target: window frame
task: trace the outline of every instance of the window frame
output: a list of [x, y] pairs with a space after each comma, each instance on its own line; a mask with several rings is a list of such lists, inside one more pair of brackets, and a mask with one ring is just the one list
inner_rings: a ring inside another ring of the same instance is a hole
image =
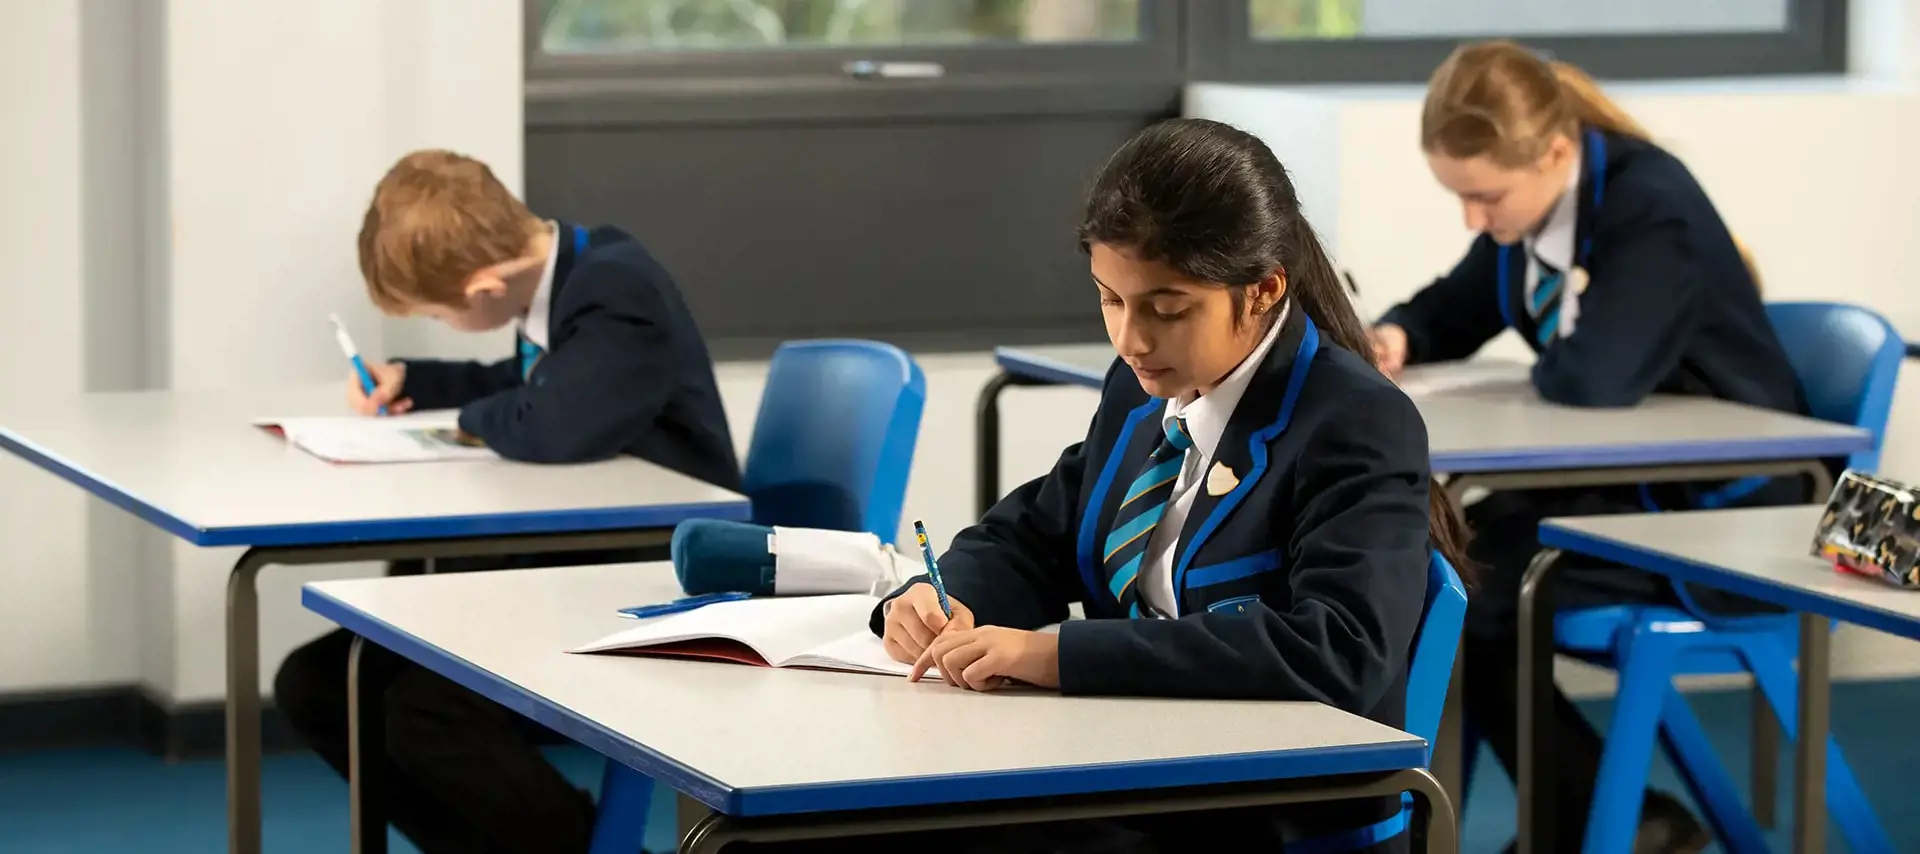
[[[923, 85], [988, 78], [1011, 79], [1066, 75], [1079, 77], [1114, 76], [1136, 80], [1147, 77], [1172, 78], [1180, 73], [1184, 3], [1180, 0], [1140, 0], [1140, 38], [1129, 42], [1097, 43], [998, 43], [971, 45], [891, 45], [641, 52], [594, 54], [550, 54], [541, 44], [541, 0], [523, 0], [525, 71], [528, 84], [605, 82], [612, 80], [643, 87], [650, 83], [673, 89], [689, 80], [718, 81], [766, 80], [827, 82], [838, 81], [854, 86], [913, 84]], [[936, 62], [944, 68], [943, 77], [917, 80], [857, 79], [845, 72], [846, 63], [860, 61]]]
[[[1574, 63], [1596, 77], [1606, 79], [1660, 79], [1839, 73], [1847, 71], [1847, 0], [1788, 0], [1788, 28], [1780, 33], [1689, 33], [1666, 35], [1546, 35], [1522, 37], [1527, 44]], [[1424, 83], [1434, 69], [1460, 42], [1498, 35], [1437, 38], [1257, 40], [1251, 37], [1249, 4], [1243, 0], [1189, 0], [1185, 5], [1189, 80], [1238, 83]]]
[[[1141, 0], [1141, 38], [1135, 42], [1096, 44], [1008, 44], [792, 48], [572, 55], [548, 54], [541, 48], [540, 0], [523, 0], [525, 120], [529, 127], [632, 125], [799, 123], [1067, 115], [1178, 114], [1182, 85], [1199, 81], [1272, 85], [1422, 83], [1462, 38], [1295, 40], [1256, 41], [1248, 37], [1249, 11], [1246, 0]], [[1847, 0], [1788, 0], [1789, 28], [1781, 33], [1690, 33], [1670, 35], [1566, 36], [1528, 38], [1527, 43], [1579, 65], [1602, 80], [1659, 79], [1834, 73], [1847, 71]], [[926, 79], [856, 79], [843, 66], [853, 60], [939, 62], [944, 76]]]

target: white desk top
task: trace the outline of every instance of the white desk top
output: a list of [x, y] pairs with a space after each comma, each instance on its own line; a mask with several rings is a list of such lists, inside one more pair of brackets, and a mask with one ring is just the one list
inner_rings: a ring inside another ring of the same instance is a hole
[[691, 516], [747, 519], [745, 497], [631, 457], [577, 466], [535, 466], [496, 460], [375, 465], [336, 465], [317, 459], [250, 423], [255, 419], [344, 413], [342, 387], [334, 383], [286, 389], [207, 393], [177, 392], [101, 393], [20, 401], [0, 411], [0, 446], [196, 545], [311, 545], [358, 541], [669, 527]]
[[1920, 591], [1908, 591], [1835, 570], [1828, 562], [1809, 554], [1823, 507], [1819, 505], [1551, 519], [1541, 523], [1541, 541], [1545, 546], [1603, 557], [1664, 575], [1734, 591], [1792, 609], [1816, 613], [1920, 640]]
[[1109, 791], [1403, 769], [1424, 763], [1424, 740], [1320, 704], [1072, 698], [1035, 690], [970, 693], [934, 680], [915, 684], [897, 677], [754, 667], [741, 664], [562, 652], [632, 624], [615, 609], [679, 597], [671, 566], [657, 563], [319, 582], [304, 587], [306, 607], [731, 815], [764, 814]]
[[[1636, 407], [1616, 409], [1573, 408], [1546, 402], [1532, 390], [1523, 365], [1511, 363], [1512, 380], [1482, 383], [1414, 397], [1429, 431], [1430, 451], [1436, 471], [1456, 474], [1840, 457], [1871, 447], [1871, 435], [1857, 428], [1709, 398], [1655, 395]], [[1109, 345], [1060, 345], [996, 350], [997, 361], [1009, 371], [1052, 382], [1097, 387], [1115, 355]], [[1441, 379], [1450, 371], [1488, 372], [1486, 362], [1419, 366], [1409, 369], [1404, 381]]]

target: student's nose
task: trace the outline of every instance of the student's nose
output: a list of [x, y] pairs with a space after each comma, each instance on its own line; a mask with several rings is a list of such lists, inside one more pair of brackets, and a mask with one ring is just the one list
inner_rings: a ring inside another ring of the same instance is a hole
[[1124, 312], [1116, 322], [1112, 330], [1112, 342], [1117, 353], [1123, 357], [1134, 358], [1143, 357], [1152, 351], [1151, 341], [1146, 336], [1144, 326], [1129, 312]]
[[1469, 230], [1476, 233], [1486, 231], [1488, 227], [1489, 217], [1485, 206], [1479, 203], [1469, 201], [1462, 203], [1464, 225]]

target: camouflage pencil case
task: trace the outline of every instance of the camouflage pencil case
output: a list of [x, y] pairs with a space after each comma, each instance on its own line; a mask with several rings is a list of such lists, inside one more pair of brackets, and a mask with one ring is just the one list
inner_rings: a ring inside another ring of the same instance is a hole
[[1812, 555], [1832, 561], [1839, 570], [1871, 577], [1901, 588], [1920, 589], [1920, 492], [1896, 482], [1849, 470], [1838, 480], [1829, 498], [1813, 542]]

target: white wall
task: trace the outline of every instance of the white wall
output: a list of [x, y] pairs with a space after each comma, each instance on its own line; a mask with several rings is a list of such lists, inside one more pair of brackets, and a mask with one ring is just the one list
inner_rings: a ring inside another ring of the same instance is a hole
[[[383, 323], [364, 295], [354, 255], [354, 239], [375, 181], [405, 151], [425, 145], [455, 148], [491, 160], [505, 179], [518, 188], [522, 139], [521, 3], [516, 0], [356, 0], [293, 4], [233, 0], [172, 0], [166, 24], [168, 186], [174, 238], [169, 276], [170, 305], [162, 321], [169, 333], [172, 388], [229, 387], [337, 377], [345, 373], [324, 321], [332, 311], [386, 349], [442, 355], [441, 339], [411, 324]], [[224, 590], [236, 551], [196, 549], [173, 544], [175, 674], [158, 688], [179, 701], [218, 699], [224, 692]], [[297, 584], [314, 577], [378, 570], [368, 567], [266, 570], [261, 579], [264, 685], [284, 650], [323, 626], [297, 605]]]
[[[354, 236], [375, 181], [398, 156], [414, 147], [445, 146], [483, 157], [516, 190], [522, 177], [522, 4], [517, 0], [340, 0], [311, 4], [258, 3], [247, 0], [53, 0], [23, 5], [0, 36], [8, 133], [1, 152], [6, 254], [14, 263], [0, 289], [10, 310], [0, 324], [0, 395], [12, 399], [87, 389], [208, 388], [330, 378], [343, 372], [323, 317], [337, 311], [355, 327], [368, 351], [445, 355], [505, 348], [504, 337], [457, 337], [414, 323], [381, 320], [365, 299], [354, 260]], [[191, 549], [155, 535], [143, 525], [8, 457], [0, 464], [0, 692], [142, 682], [162, 696], [185, 702], [216, 700], [222, 695], [224, 590], [234, 551]], [[370, 566], [268, 572], [262, 590], [266, 673], [286, 649], [323, 626], [297, 606], [297, 584], [308, 577], [370, 571]]]
[[[85, 223], [81, 45], [81, 1], [51, 0], [12, 9], [0, 40], [0, 112], [9, 130], [0, 139], [0, 250], [10, 269], [0, 280], [0, 302], [7, 306], [0, 346], [0, 397], [13, 400], [80, 391], [85, 371], [82, 294]], [[85, 685], [124, 681], [133, 675], [131, 659], [97, 642], [93, 598], [104, 582], [89, 571], [84, 535], [86, 502], [70, 488], [10, 458], [0, 464], [0, 589], [8, 592], [0, 598], [0, 689], [42, 685]]]
[[[320, 316], [340, 311], [372, 355], [505, 353], [505, 339], [455, 336], [422, 324], [379, 321], [367, 306], [353, 263], [352, 237], [374, 180], [405, 149], [436, 144], [484, 157], [513, 188], [522, 183], [520, 0], [345, 0], [297, 5], [228, 0], [46, 0], [19, 6], [0, 35], [0, 100], [13, 132], [0, 143], [4, 250], [13, 267], [0, 283], [0, 364], [32, 368], [0, 372], [0, 399], [13, 400], [86, 388], [207, 387], [332, 377], [342, 373]], [[1897, 152], [1920, 115], [1904, 90], [1805, 83], [1703, 91], [1682, 86], [1621, 88], [1625, 102], [1684, 155], [1761, 258], [1773, 296], [1843, 296], [1895, 308], [1920, 308], [1898, 277], [1909, 266], [1901, 251], [1920, 225], [1920, 178]], [[0, 464], [0, 693], [139, 682], [178, 702], [216, 701], [222, 694], [224, 581], [234, 553], [189, 550], [44, 474], [3, 457]], [[1377, 311], [1453, 260], [1467, 240], [1451, 202], [1433, 187], [1414, 150], [1413, 93], [1404, 90], [1293, 91], [1197, 86], [1191, 107], [1262, 131], [1295, 170], [1312, 214]], [[921, 355], [931, 392], [907, 504], [941, 544], [972, 518], [973, 401], [992, 371], [987, 354]], [[1003, 484], [1043, 473], [1061, 446], [1080, 437], [1095, 400], [1087, 390], [1011, 388], [1004, 396]], [[1890, 77], [1920, 80], [1920, 0], [1859, 0], [1860, 40], [1879, 51], [1862, 64]], [[371, 570], [370, 566], [268, 571], [262, 593], [263, 677], [286, 649], [325, 628], [296, 605], [299, 582]], [[762, 364], [720, 365], [720, 387], [743, 452], [762, 385]], [[1920, 408], [1912, 377], [1902, 391], [1887, 468], [1920, 473], [1920, 443], [1906, 442]], [[1851, 635], [1841, 643], [1844, 670], [1856, 675], [1914, 660], [1911, 649], [1872, 646]]]

